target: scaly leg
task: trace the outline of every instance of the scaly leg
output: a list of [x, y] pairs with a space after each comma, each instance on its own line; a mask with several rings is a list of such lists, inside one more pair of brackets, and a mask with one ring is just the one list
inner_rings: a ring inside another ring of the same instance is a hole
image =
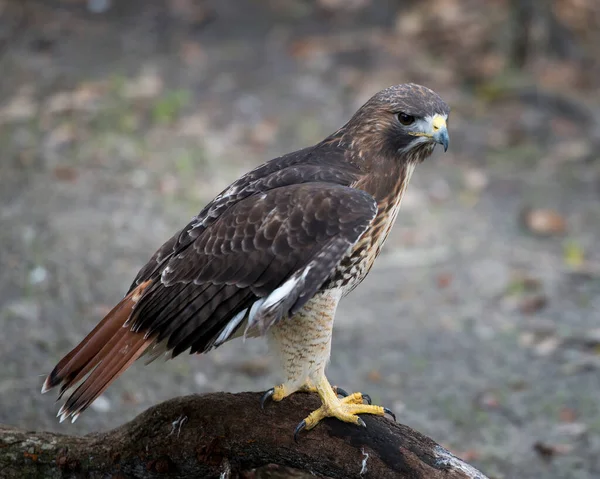
[[[299, 392], [319, 393], [316, 387], [310, 379], [307, 379], [304, 385], [300, 387]], [[334, 385], [332, 387], [337, 396], [347, 397], [350, 394], [344, 389]], [[371, 404], [371, 397], [367, 394], [362, 394], [362, 398], [368, 403], [366, 404]]]

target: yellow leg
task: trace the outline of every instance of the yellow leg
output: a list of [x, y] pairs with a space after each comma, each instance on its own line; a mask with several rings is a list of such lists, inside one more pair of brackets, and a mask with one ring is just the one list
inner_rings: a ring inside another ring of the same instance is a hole
[[[261, 406], [264, 410], [264, 403], [269, 399], [278, 402], [287, 397], [290, 393], [284, 384], [280, 384], [265, 392], [261, 400]], [[364, 397], [370, 405], [370, 397], [367, 395], [363, 395], [360, 393], [354, 393], [352, 398], [343, 398], [348, 402], [354, 402], [358, 404], [362, 403]], [[318, 393], [317, 387], [308, 379], [305, 384], [298, 389], [299, 392]], [[339, 394], [343, 396], [349, 396], [343, 389], [333, 386], [332, 388], [335, 394]]]
[[[308, 379], [306, 382], [298, 391], [302, 392], [313, 393], [318, 393], [318, 390], [312, 381]], [[336, 386], [331, 386], [335, 394], [345, 397], [349, 395], [345, 390]], [[358, 394], [356, 401], [357, 404], [362, 403], [365, 398], [370, 405], [370, 396], [366, 395], [362, 395], [361, 393], [355, 393], [355, 395]]]

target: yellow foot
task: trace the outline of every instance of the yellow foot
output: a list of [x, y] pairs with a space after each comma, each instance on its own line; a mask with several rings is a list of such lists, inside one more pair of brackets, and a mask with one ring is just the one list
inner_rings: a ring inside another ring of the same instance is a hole
[[297, 426], [294, 436], [297, 441], [298, 434], [304, 429], [309, 430], [313, 428], [322, 420], [328, 417], [334, 417], [342, 421], [355, 424], [363, 427], [367, 427], [365, 423], [357, 414], [371, 414], [381, 416], [388, 414], [395, 418], [392, 412], [387, 408], [379, 406], [363, 403], [363, 395], [360, 393], [354, 393], [331, 403], [325, 404], [313, 412]]
[[[313, 412], [296, 427], [294, 437], [297, 442], [300, 431], [312, 429], [323, 419], [329, 417], [334, 417], [342, 421], [365, 427], [366, 423], [357, 415], [362, 414], [370, 414], [381, 416], [388, 414], [395, 420], [395, 416], [388, 408], [372, 405], [370, 397], [358, 392], [351, 394], [346, 393], [343, 389], [331, 386], [325, 376], [313, 382], [306, 382], [299, 390], [305, 392], [317, 392], [321, 398], [322, 406]], [[273, 387], [262, 396], [260, 404], [263, 409], [267, 400], [280, 401], [292, 392], [284, 384]], [[338, 399], [338, 395], [344, 396]]]
[[264, 410], [265, 404], [268, 399], [271, 399], [276, 402], [280, 401], [288, 395], [285, 390], [285, 386], [283, 384], [274, 387], [266, 391], [261, 398], [260, 403], [261, 409]]
[[[322, 420], [328, 417], [334, 417], [342, 421], [366, 427], [366, 423], [357, 415], [362, 414], [371, 414], [379, 416], [389, 415], [396, 419], [393, 413], [387, 408], [370, 404], [370, 398], [366, 397], [362, 394], [357, 392], [346, 396], [342, 398], [338, 398], [336, 392], [329, 384], [324, 376], [316, 383], [316, 387], [323, 404], [320, 408], [313, 412], [298, 425], [294, 433], [294, 437], [297, 442], [299, 432], [305, 429], [309, 430], [313, 428]], [[363, 403], [364, 399], [368, 399], [368, 404]]]

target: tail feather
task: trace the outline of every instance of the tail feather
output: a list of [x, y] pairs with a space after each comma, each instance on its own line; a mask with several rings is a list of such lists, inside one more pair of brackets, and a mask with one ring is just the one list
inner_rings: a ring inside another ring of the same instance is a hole
[[[95, 354], [87, 363], [81, 363], [80, 370], [74, 370], [63, 382], [60, 391], [58, 399], [61, 399], [65, 392], [85, 378], [89, 373], [95, 369], [98, 364], [102, 361], [106, 362], [106, 358], [110, 358], [110, 353], [121, 339], [126, 331], [121, 331], [124, 326], [120, 326], [113, 332], [107, 328], [105, 337], [109, 338], [107, 341]], [[107, 335], [112, 333], [112, 337]], [[106, 363], [104, 367], [106, 369]]]
[[122, 312], [124, 306], [122, 301], [110, 311], [98, 325], [71, 351], [62, 359], [59, 362], [45, 380], [42, 391], [44, 393], [62, 383], [72, 383], [74, 376], [78, 371], [78, 365], [82, 366], [93, 361], [96, 355], [104, 345], [104, 340], [113, 336], [121, 326], [113, 319]]
[[146, 339], [141, 335], [132, 342], [130, 337], [131, 333], [128, 335], [124, 335], [117, 344], [117, 348], [113, 352], [114, 356], [99, 365], [65, 402], [60, 417], [61, 422], [71, 415], [74, 421], [79, 415], [83, 411], [99, 396], [107, 389], [109, 385], [131, 365], [134, 361], [140, 357], [153, 340], [151, 339]]
[[106, 316], [86, 337], [83, 341], [64, 357], [47, 377], [42, 388], [43, 393], [61, 384], [59, 400], [66, 391], [81, 383], [68, 399], [59, 412], [61, 422], [69, 416], [73, 416], [73, 421], [121, 374], [154, 342], [155, 338], [146, 338], [144, 332], [133, 332], [130, 328], [124, 327], [131, 315], [135, 305], [151, 282], [151, 280], [141, 284], [130, 293], [114, 308]]

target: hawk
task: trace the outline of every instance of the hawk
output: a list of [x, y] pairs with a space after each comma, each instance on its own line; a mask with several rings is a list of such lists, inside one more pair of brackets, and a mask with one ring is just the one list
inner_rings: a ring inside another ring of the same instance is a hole
[[312, 428], [327, 416], [364, 426], [359, 414], [385, 415], [389, 409], [374, 405], [360, 393], [349, 394], [333, 388], [324, 374], [330, 356], [333, 321], [339, 301], [365, 278], [379, 253], [395, 221], [414, 167], [430, 155], [437, 143], [448, 149], [448, 105], [433, 91], [417, 84], [402, 84], [382, 90], [365, 103], [343, 127], [315, 145], [278, 157], [255, 168], [225, 189], [196, 216], [161, 247], [138, 274], [126, 295], [73, 350], [58, 363], [43, 384], [42, 393], [61, 385], [59, 398], [76, 387], [59, 411], [60, 422], [71, 416], [73, 422], [126, 368], [145, 354], [152, 359], [164, 354], [173, 357], [185, 351], [203, 354], [237, 337], [265, 336], [281, 367], [282, 383], [267, 391], [263, 399], [278, 401], [297, 391], [313, 391], [319, 395], [323, 405], [301, 422], [295, 432]]

